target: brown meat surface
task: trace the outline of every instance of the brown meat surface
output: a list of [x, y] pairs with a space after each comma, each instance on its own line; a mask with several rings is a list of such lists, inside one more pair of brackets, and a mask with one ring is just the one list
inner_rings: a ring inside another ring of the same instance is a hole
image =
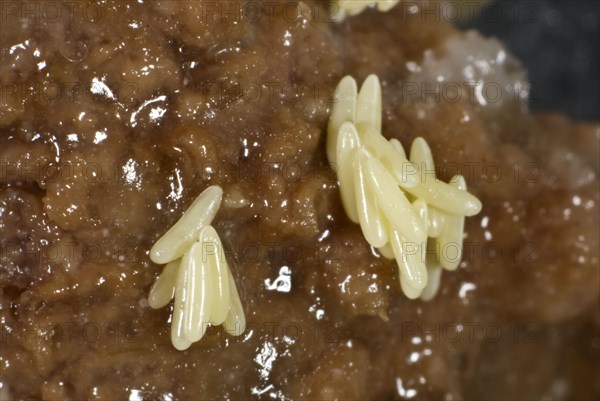
[[[265, 2], [165, 1], [77, 3], [56, 18], [43, 2], [11, 2], [0, 32], [0, 79], [3, 89], [0, 112], [0, 218], [2, 249], [0, 268], [0, 394], [15, 400], [51, 400], [366, 399], [597, 399], [600, 395], [599, 155], [600, 125], [575, 123], [556, 115], [533, 116], [515, 103], [490, 112], [465, 99], [420, 102], [403, 96], [397, 87], [411, 75], [406, 63], [421, 63], [425, 49], [440, 49], [447, 39], [461, 34], [450, 23], [428, 19], [401, 6], [386, 14], [370, 11], [339, 24], [329, 21], [325, 1]], [[343, 76], [351, 73], [358, 81], [375, 72], [383, 82], [384, 136], [399, 138], [406, 148], [415, 137], [424, 136], [431, 146], [439, 175], [447, 181], [459, 168], [484, 206], [480, 215], [467, 219], [464, 259], [457, 272], [444, 272], [439, 295], [431, 302], [409, 301], [400, 292], [395, 263], [378, 257], [343, 212], [334, 173], [328, 165], [323, 147], [332, 91]], [[242, 337], [229, 337], [216, 328], [185, 352], [176, 351], [169, 342], [171, 307], [153, 311], [146, 302], [147, 292], [162, 268], [149, 262], [148, 249], [208, 185], [222, 185], [227, 199], [214, 224], [224, 242], [248, 320], [248, 328]], [[276, 280], [283, 265], [292, 270], [290, 292], [270, 291], [264, 282]]]

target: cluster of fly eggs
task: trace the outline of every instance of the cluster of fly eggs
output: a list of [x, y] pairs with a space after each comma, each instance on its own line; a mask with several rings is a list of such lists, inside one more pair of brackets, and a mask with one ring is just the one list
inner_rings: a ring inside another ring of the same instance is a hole
[[203, 337], [208, 326], [213, 325], [223, 325], [226, 332], [232, 335], [240, 335], [245, 329], [246, 320], [237, 289], [225, 256], [221, 240], [211, 224], [221, 204], [223, 192], [219, 186], [211, 186], [200, 195], [178, 221], [155, 243], [150, 252], [151, 261], [166, 265], [150, 291], [148, 299], [149, 305], [156, 309], [164, 307], [174, 300], [171, 330], [171, 339], [175, 349], [184, 350]]
[[[448, 184], [435, 177], [435, 166], [430, 148], [423, 138], [414, 139], [408, 159], [402, 144], [396, 139], [387, 140], [381, 133], [382, 123], [382, 109], [381, 86], [377, 76], [372, 75], [367, 78], [359, 92], [355, 79], [346, 76], [339, 84], [328, 127], [327, 142], [327, 155], [332, 168], [336, 170], [343, 206], [350, 220], [359, 224], [367, 242], [387, 258], [396, 260], [398, 265], [401, 287], [406, 296], [412, 299], [420, 297], [426, 300], [431, 299], [439, 288], [442, 269], [455, 270], [459, 264], [463, 238], [465, 217], [478, 214], [482, 207], [478, 199], [466, 191], [466, 182], [462, 176], [455, 176]], [[449, 249], [460, 254], [449, 258]]]

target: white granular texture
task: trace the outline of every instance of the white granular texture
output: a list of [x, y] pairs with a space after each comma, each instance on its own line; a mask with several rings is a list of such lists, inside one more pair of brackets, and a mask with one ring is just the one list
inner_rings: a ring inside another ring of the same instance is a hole
[[442, 48], [435, 51], [430, 49], [425, 51], [423, 59], [420, 65], [413, 62], [407, 63], [407, 67], [411, 72], [404, 86], [416, 85], [416, 92], [412, 95], [423, 99], [432, 98], [429, 94], [433, 91], [441, 92], [446, 101], [454, 101], [458, 99], [466, 99], [484, 108], [491, 110], [497, 110], [507, 105], [525, 106], [529, 97], [529, 91], [530, 85], [525, 71], [518, 60], [505, 49], [501, 42], [494, 38], [486, 38], [474, 31], [470, 31], [463, 34], [451, 37], [444, 44]]

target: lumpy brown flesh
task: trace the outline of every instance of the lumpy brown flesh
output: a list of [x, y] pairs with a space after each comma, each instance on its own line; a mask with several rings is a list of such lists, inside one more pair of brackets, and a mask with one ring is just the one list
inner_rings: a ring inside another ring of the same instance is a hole
[[[0, 77], [2, 89], [0, 116], [0, 227], [3, 235], [0, 274], [0, 395], [8, 399], [72, 400], [343, 399], [599, 399], [600, 337], [598, 234], [598, 147], [600, 127], [552, 115], [531, 115], [516, 102], [491, 110], [466, 99], [404, 97], [399, 87], [412, 75], [409, 66], [421, 63], [427, 48], [442, 54], [446, 40], [463, 35], [448, 23], [399, 7], [383, 15], [372, 10], [339, 24], [328, 21], [327, 2], [301, 2], [106, 1], [60, 5], [60, 15], [40, 2], [3, 2]], [[332, 91], [343, 76], [351, 73], [359, 82], [373, 72], [383, 81], [383, 135], [398, 138], [406, 147], [419, 135], [431, 145], [439, 176], [447, 181], [460, 167], [471, 191], [483, 201], [482, 213], [467, 220], [464, 258], [457, 272], [444, 272], [439, 294], [430, 302], [408, 300], [400, 292], [396, 266], [369, 248], [358, 227], [343, 213], [334, 172], [329, 167], [323, 150]], [[148, 249], [208, 185], [222, 185], [226, 199], [214, 223], [224, 243], [249, 324], [243, 335], [233, 338], [214, 327], [187, 351], [176, 351], [170, 343], [170, 306], [157, 311], [148, 307], [146, 294], [163, 267], [149, 262]], [[291, 285], [273, 285], [279, 277]]]

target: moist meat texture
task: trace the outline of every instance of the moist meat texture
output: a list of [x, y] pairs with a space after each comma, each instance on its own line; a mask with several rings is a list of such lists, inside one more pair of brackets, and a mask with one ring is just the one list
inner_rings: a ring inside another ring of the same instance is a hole
[[[0, 399], [39, 400], [378, 399], [598, 399], [600, 367], [598, 142], [599, 125], [575, 123], [556, 115], [531, 115], [521, 91], [495, 104], [438, 90], [436, 94], [417, 85], [435, 80], [436, 68], [468, 62], [466, 55], [488, 39], [466, 36], [448, 23], [413, 8], [397, 7], [387, 14], [371, 10], [337, 24], [328, 19], [328, 2], [107, 1], [88, 3], [3, 2], [1, 35], [0, 180], [0, 221], [2, 248], [0, 271]], [[485, 206], [478, 216], [467, 219], [463, 261], [456, 272], [444, 272], [439, 294], [431, 302], [411, 301], [401, 294], [396, 265], [369, 248], [358, 226], [349, 221], [342, 208], [335, 175], [325, 159], [325, 135], [334, 86], [349, 73], [360, 82], [373, 72], [383, 81], [383, 134], [408, 146], [419, 135], [431, 144], [438, 175], [446, 181], [459, 171]], [[150, 248], [208, 185], [222, 185], [226, 196], [214, 225], [222, 238], [249, 324], [243, 336], [232, 337], [215, 327], [185, 352], [176, 351], [170, 343], [171, 306], [155, 311], [147, 305], [148, 290], [163, 268], [149, 260]], [[508, 70], [509, 77], [525, 78], [517, 61]]]

